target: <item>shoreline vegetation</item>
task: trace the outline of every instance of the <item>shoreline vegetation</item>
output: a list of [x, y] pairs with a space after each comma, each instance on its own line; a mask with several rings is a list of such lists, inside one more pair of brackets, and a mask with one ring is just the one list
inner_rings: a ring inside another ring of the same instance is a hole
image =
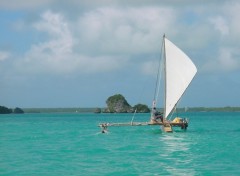
[[[103, 111], [107, 108], [22, 108], [25, 113], [109, 113], [110, 112], [105, 112]], [[181, 113], [182, 112], [240, 112], [240, 107], [191, 107], [187, 108], [179, 108], [178, 107], [177, 112]], [[101, 112], [95, 112], [98, 110], [96, 109], [101, 109]], [[133, 112], [123, 112], [126, 113], [135, 113]], [[138, 112], [141, 113], [150, 113], [148, 112]], [[160, 111], [163, 109], [157, 109]], [[120, 113], [119, 111], [118, 113]]]
[[24, 112], [21, 108], [17, 107], [13, 109], [8, 108], [4, 106], [0, 106], [0, 114], [12, 114], [10, 113], [17, 114], [23, 114]]
[[[24, 112], [25, 113], [111, 113], [109, 112], [105, 112], [106, 108], [104, 106], [103, 108], [21, 108]], [[184, 112], [240, 112], [240, 107], [188, 107], [187, 109], [185, 108], [179, 108], [178, 107], [177, 112], [181, 113]], [[1, 114], [7, 114], [14, 113], [14, 111], [9, 111], [6, 113], [0, 113]], [[150, 113], [148, 112], [137, 112], [140, 113]], [[163, 109], [157, 109], [160, 111]], [[129, 113], [135, 113], [133, 112], [128, 112]], [[127, 112], [123, 112], [123, 113], [127, 113]], [[114, 112], [112, 113], [116, 113], [117, 112]], [[119, 112], [117, 113], [121, 113], [122, 112]], [[100, 109], [100, 111], [98, 110]]]
[[[8, 108], [0, 105], [0, 114], [9, 114], [14, 113], [12, 114], [33, 113], [136, 113], [150, 113], [151, 111], [151, 107], [150, 109], [147, 105], [141, 104], [137, 104], [133, 106], [130, 105], [122, 94], [116, 94], [114, 95], [109, 97], [106, 101], [107, 107], [99, 107], [81, 108], [83, 107], [71, 108], [20, 108], [16, 107], [15, 109]], [[234, 107], [228, 106], [226, 107], [187, 107], [177, 108], [177, 112], [179, 113], [186, 112], [240, 112], [240, 107]], [[159, 108], [158, 107], [158, 111], [163, 111], [163, 109]]]

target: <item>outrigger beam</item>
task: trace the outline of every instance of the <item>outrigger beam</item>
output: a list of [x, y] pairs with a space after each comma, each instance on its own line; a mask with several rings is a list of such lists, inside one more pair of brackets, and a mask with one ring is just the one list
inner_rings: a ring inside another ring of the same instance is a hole
[[107, 132], [107, 128], [110, 127], [128, 126], [141, 126], [158, 125], [163, 126], [164, 131], [167, 132], [172, 132], [171, 127], [181, 127], [181, 129], [187, 129], [188, 125], [188, 122], [187, 121], [179, 122], [175, 123], [177, 122], [166, 122], [168, 123], [164, 122], [165, 123], [158, 121], [154, 122], [134, 122], [118, 123], [101, 123], [97, 126], [101, 127], [102, 131], [102, 133], [103, 133]]

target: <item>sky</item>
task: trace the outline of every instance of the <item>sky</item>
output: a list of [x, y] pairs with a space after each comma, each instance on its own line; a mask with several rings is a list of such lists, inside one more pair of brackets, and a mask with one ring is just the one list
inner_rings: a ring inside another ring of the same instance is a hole
[[16, 107], [27, 108], [62, 107], [105, 107], [107, 98], [115, 94], [122, 94], [132, 106], [138, 103], [142, 103], [151, 106], [154, 92], [158, 62], [161, 54], [162, 36], [164, 35], [186, 53], [196, 65], [198, 72], [196, 76], [181, 100], [179, 107], [213, 107], [240, 106], [240, 25], [239, 21], [240, 11], [240, 2], [236, 0], [213, 0], [209, 1], [203, 0], [194, 1], [190, 0], [140, 0], [136, 1], [118, 0], [25, 0], [0, 0], [0, 105], [12, 108]]

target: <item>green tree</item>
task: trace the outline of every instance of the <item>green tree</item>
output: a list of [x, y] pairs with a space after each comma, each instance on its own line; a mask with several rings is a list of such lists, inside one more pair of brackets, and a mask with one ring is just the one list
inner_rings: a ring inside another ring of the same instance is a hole
[[134, 111], [136, 110], [136, 112], [143, 113], [149, 113], [150, 111], [150, 110], [147, 105], [142, 104], [138, 104], [133, 107]]
[[13, 113], [17, 114], [21, 114], [25, 112], [20, 108], [16, 107], [13, 112]]
[[107, 112], [114, 113], [116, 112], [119, 113], [132, 112], [132, 108], [126, 100], [125, 97], [120, 94], [115, 94], [117, 95], [110, 96], [106, 101], [108, 107], [107, 108]]
[[6, 108], [8, 107], [0, 106], [0, 114], [8, 114], [12, 113], [12, 109]]

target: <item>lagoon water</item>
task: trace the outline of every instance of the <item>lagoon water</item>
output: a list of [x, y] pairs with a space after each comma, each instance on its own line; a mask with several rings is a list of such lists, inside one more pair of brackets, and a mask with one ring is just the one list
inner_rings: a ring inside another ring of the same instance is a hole
[[[0, 175], [37, 176], [47, 175], [51, 176], [68, 175], [124, 175], [128, 176], [135, 175], [230, 175], [240, 175], [240, 112], [230, 113], [210, 112], [200, 112], [198, 113], [187, 113], [183, 115], [190, 117], [190, 124], [188, 130], [184, 132], [178, 129], [173, 133], [164, 133], [160, 131], [158, 126], [116, 127], [110, 127], [108, 134], [102, 134], [97, 126], [101, 122], [122, 122], [131, 121], [132, 114], [46, 114], [0, 115]], [[148, 121], [150, 115], [146, 114], [137, 114], [134, 121]]]

